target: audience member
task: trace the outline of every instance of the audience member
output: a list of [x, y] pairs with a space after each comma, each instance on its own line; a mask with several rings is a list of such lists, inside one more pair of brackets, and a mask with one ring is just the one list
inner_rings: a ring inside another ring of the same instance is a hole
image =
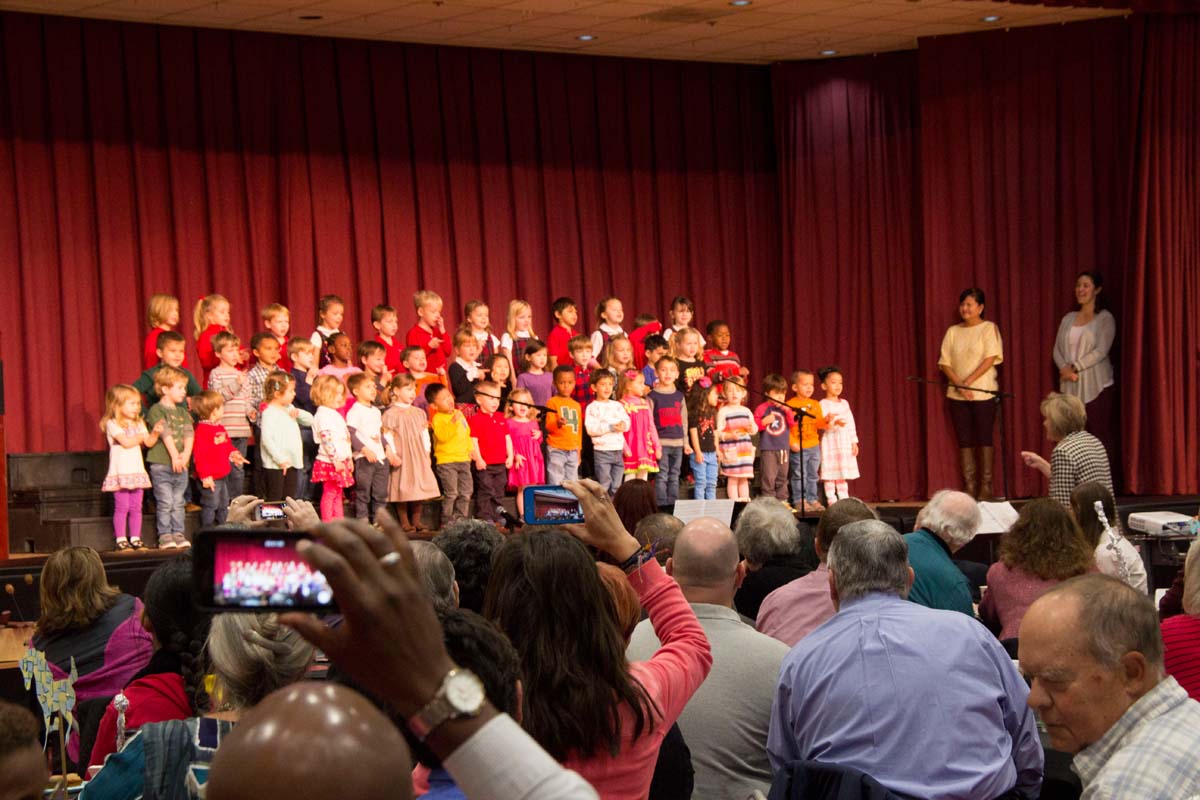
[[766, 751], [775, 770], [795, 760], [817, 760], [866, 772], [893, 792], [935, 800], [954, 798], [997, 798], [1015, 791], [1026, 797], [1036, 796], [1041, 784], [1043, 756], [1033, 713], [1027, 706], [1028, 689], [1004, 649], [983, 627], [963, 615], [925, 608], [905, 600], [913, 579], [904, 538], [882, 521], [867, 520], [843, 526], [828, 551], [830, 587], [838, 612], [831, 620], [797, 644], [783, 659]]
[[830, 546], [842, 527], [856, 521], [878, 519], [877, 515], [867, 504], [856, 498], [845, 498], [832, 504], [822, 513], [816, 529], [815, 546], [819, 561], [818, 567], [811, 572], [771, 592], [763, 601], [755, 622], [758, 631], [779, 640], [790, 647], [794, 645], [834, 615], [836, 610], [830, 597], [827, 558]]
[[605, 797], [646, 797], [661, 741], [709, 671], [712, 656], [702, 629], [680, 591], [649, 553], [624, 528], [604, 489], [593, 480], [564, 484], [579, 496], [587, 523], [568, 528], [574, 536], [611, 557], [625, 571], [665, 646], [648, 661], [631, 664], [626, 660], [621, 635], [606, 609], [606, 595], [587, 549], [561, 531], [521, 533], [508, 538], [497, 553], [483, 611], [507, 633], [521, 655], [526, 714], [522, 724], [552, 756], [578, 771]]
[[[259, 703], [227, 737], [213, 759], [205, 795], [208, 800], [254, 800], [285, 795], [291, 800], [380, 800], [384, 798], [407, 800], [413, 797], [408, 747], [394, 724], [366, 698], [351, 689], [332, 683], [303, 682], [277, 690]], [[425, 798], [445, 797], [426, 793]]]
[[1185, 576], [1183, 600], [1184, 613], [1164, 620], [1161, 625], [1166, 673], [1176, 679], [1192, 699], [1200, 701], [1200, 539], [1195, 539], [1189, 549], [1185, 561], [1184, 572]]
[[[109, 584], [100, 555], [92, 548], [79, 546], [62, 549], [49, 555], [42, 569], [39, 592], [41, 611], [32, 641], [32, 647], [43, 652], [55, 680], [61, 680], [71, 673], [73, 664], [77, 677], [74, 684], [76, 703], [114, 696], [148, 663], [153, 651], [151, 636], [142, 627], [143, 602]], [[79, 734], [76, 728], [68, 741], [68, 759], [79, 761]]]
[[[1122, 535], [1119, 518], [1112, 493], [1102, 484], [1096, 481], [1089, 481], [1079, 485], [1071, 492], [1070, 511], [1079, 525], [1085, 540], [1094, 552], [1095, 563], [1100, 572], [1123, 580], [1142, 593], [1148, 593], [1148, 582], [1145, 566], [1135, 547]], [[1102, 504], [1104, 520], [1097, 512], [1095, 506], [1097, 502]], [[1106, 531], [1105, 521], [1111, 534]]]
[[144, 594], [146, 605], [140, 622], [152, 638], [154, 653], [149, 662], [109, 704], [99, 725], [89, 759], [90, 765], [102, 765], [106, 757], [122, 748], [126, 740], [145, 724], [196, 716], [200, 711], [197, 700], [202, 691], [203, 669], [202, 651], [210, 629], [211, 615], [197, 608], [194, 601], [192, 558], [189, 553], [161, 564], [149, 578]]
[[[745, 574], [745, 565], [740, 562], [736, 539], [728, 526], [708, 517], [690, 522], [679, 535], [666, 571], [677, 582], [704, 629], [714, 656], [711, 673], [680, 715], [679, 724], [690, 747], [695, 771], [695, 796], [703, 798], [744, 798], [756, 791], [769, 792], [772, 772], [765, 751], [769, 719], [778, 670], [788, 647], [748, 627], [732, 607], [734, 595]], [[633, 661], [647, 660], [662, 647], [648, 619], [636, 627], [626, 655]]]
[[[446, 685], [453, 680], [456, 687], [470, 686], [469, 671], [457, 669], [445, 646], [435, 612], [416, 573], [412, 553], [402, 530], [386, 511], [381, 513], [380, 530], [359, 521], [333, 523], [316, 529], [321, 544], [302, 543], [301, 550], [311, 565], [328, 576], [342, 611], [342, 622], [333, 628], [314, 616], [298, 613], [284, 615], [283, 620], [303, 634], [359, 685], [376, 695], [404, 720], [425, 714], [432, 697], [447, 696]], [[441, 760], [465, 796], [474, 800], [591, 800], [598, 795], [580, 776], [561, 767], [508, 716], [500, 713], [485, 698], [471, 710], [458, 703], [441, 722], [426, 730], [420, 737]], [[339, 770], [357, 769], [354, 760], [341, 763]]]
[[435, 608], [440, 613], [459, 606], [459, 589], [456, 579], [455, 568], [447, 556], [433, 542], [423, 541], [414, 541], [412, 546], [417, 572], [421, 577]]
[[659, 512], [643, 518], [638, 524], [634, 532], [635, 538], [644, 545], [653, 547], [656, 559], [663, 566], [671, 555], [676, 538], [684, 526], [684, 522], [671, 514]]
[[45, 755], [43, 753], [38, 721], [29, 710], [10, 702], [0, 700], [0, 798], [7, 800], [40, 800], [49, 778]]
[[598, 574], [611, 602], [612, 618], [627, 645], [634, 630], [642, 618], [642, 609], [638, 595], [626, 578], [624, 571], [614, 565], [606, 563], [596, 563]]
[[979, 528], [981, 517], [978, 505], [972, 496], [960, 491], [942, 490], [936, 493], [917, 515], [915, 532], [905, 536], [908, 549], [909, 564], [916, 574], [907, 599], [929, 608], [958, 611], [974, 618], [974, 609], [971, 590], [967, 578], [951, 559], [952, 555], [971, 541]]
[[642, 520], [659, 512], [656, 496], [655, 482], [634, 478], [625, 481], [616, 491], [613, 497], [613, 502], [622, 523], [627, 531], [634, 532]]
[[302, 679], [312, 661], [314, 649], [290, 628], [282, 626], [275, 614], [217, 614], [212, 622], [206, 649], [215, 680], [210, 714], [143, 725], [120, 752], [109, 757], [104, 766], [82, 793], [83, 800], [134, 800], [141, 797], [201, 798], [195, 775], [205, 773], [222, 740], [227, 737], [241, 715], [273, 691]]
[[738, 612], [752, 621], [756, 618], [762, 601], [774, 590], [812, 571], [815, 564], [802, 553], [801, 538], [793, 512], [783, 503], [772, 497], [759, 497], [745, 506], [737, 520], [735, 530], [740, 552], [747, 565], [747, 574], [735, 597], [735, 606]]
[[1195, 755], [1200, 751], [1200, 707], [1172, 677], [1164, 676], [1163, 644], [1153, 603], [1149, 598], [1112, 576], [1096, 574], [1076, 577], [1051, 589], [1031, 605], [1022, 626], [1019, 648], [1020, 665], [1031, 685], [1028, 702], [1044, 722], [1051, 747], [1075, 754], [1072, 767], [1083, 783], [1084, 799], [1130, 798], [1164, 800], [1200, 795], [1200, 776]]
[[1108, 455], [1100, 440], [1086, 431], [1087, 413], [1083, 401], [1077, 396], [1052, 392], [1042, 402], [1040, 407], [1048, 440], [1055, 443], [1049, 463], [1040, 454], [1022, 450], [1021, 455], [1026, 465], [1041, 472], [1050, 481], [1049, 498], [1069, 508], [1071, 491], [1080, 484], [1089, 481], [1098, 481], [1112, 493], [1113, 487]]
[[1021, 510], [1017, 520], [1001, 539], [999, 551], [1000, 559], [988, 569], [986, 588], [979, 609], [980, 619], [1003, 640], [1018, 638], [1021, 621], [1031, 603], [1048, 589], [1062, 581], [1095, 568], [1093, 551], [1085, 542], [1078, 526], [1062, 506], [1050, 499], [1042, 498], [1027, 503]]
[[433, 543], [445, 553], [453, 565], [459, 589], [459, 607], [481, 613], [496, 551], [504, 541], [504, 535], [497, 531], [495, 526], [480, 520], [469, 519], [456, 521], [445, 526], [434, 538]]

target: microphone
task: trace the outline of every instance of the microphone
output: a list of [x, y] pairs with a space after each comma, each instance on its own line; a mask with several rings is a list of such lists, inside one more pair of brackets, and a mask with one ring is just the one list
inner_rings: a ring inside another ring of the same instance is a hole
[[815, 419], [815, 415], [811, 414], [799, 407], [788, 406], [794, 415], [801, 417], [805, 417]]
[[523, 527], [523, 522], [515, 516], [510, 513], [502, 505], [497, 505], [494, 510], [496, 514], [500, 515], [505, 521], [511, 529]]

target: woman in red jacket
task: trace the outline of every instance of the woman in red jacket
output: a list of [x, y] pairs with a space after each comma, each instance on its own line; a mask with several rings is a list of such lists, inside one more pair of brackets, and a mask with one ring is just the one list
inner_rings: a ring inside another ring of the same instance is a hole
[[144, 724], [192, 717], [198, 715], [196, 700], [203, 677], [201, 653], [209, 630], [211, 615], [196, 608], [193, 599], [191, 555], [187, 554], [169, 561], [157, 568], [148, 581], [144, 595], [143, 625], [153, 637], [155, 651], [150, 661], [110, 703], [101, 721], [89, 760], [90, 765], [102, 765], [107, 756], [120, 750], [126, 740]]

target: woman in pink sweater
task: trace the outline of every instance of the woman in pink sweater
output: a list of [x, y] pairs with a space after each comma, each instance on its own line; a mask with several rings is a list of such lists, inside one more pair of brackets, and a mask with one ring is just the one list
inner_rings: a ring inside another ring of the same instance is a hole
[[[524, 692], [522, 726], [554, 757], [582, 775], [607, 800], [642, 800], [647, 797], [661, 741], [710, 670], [712, 661], [707, 637], [679, 588], [623, 526], [604, 490], [594, 480], [565, 484], [580, 498], [587, 524], [567, 527], [571, 534], [552, 530], [513, 536], [496, 552], [483, 613], [505, 631], [520, 653]], [[623, 567], [663, 646], [650, 660], [631, 664], [625, 658], [624, 639], [613, 618], [612, 599], [602, 584], [591, 556], [580, 542], [597, 548]]]

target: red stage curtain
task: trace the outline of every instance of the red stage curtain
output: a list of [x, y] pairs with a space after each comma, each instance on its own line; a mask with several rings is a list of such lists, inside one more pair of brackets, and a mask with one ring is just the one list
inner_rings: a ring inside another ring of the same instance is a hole
[[412, 323], [411, 292], [428, 287], [442, 294], [452, 324], [468, 299], [488, 301], [494, 327], [502, 330], [508, 300], [522, 296], [534, 305], [536, 331], [546, 334], [552, 298], [568, 293], [580, 301], [581, 328], [592, 329], [594, 302], [612, 292], [624, 300], [627, 324], [642, 310], [664, 315], [671, 295], [691, 293], [702, 321], [722, 316], [732, 324], [735, 348], [758, 372], [779, 367], [777, 210], [769, 72], [764, 68], [546, 55], [165, 27], [3, 13], [0, 27], [0, 269], [9, 446], [13, 452], [97, 449], [103, 441], [96, 427], [106, 386], [138, 377], [146, 298], [169, 291], [184, 299], [184, 329], [191, 339], [191, 307], [202, 294], [218, 291], [231, 298], [234, 328], [246, 338], [258, 328], [258, 308], [276, 300], [290, 306], [294, 334], [311, 333], [317, 296], [333, 291], [349, 301], [345, 328], [360, 338], [371, 334], [369, 308], [385, 299], [400, 308], [403, 331]]
[[833, 62], [779, 65], [773, 69], [777, 117], [785, 297], [791, 301], [785, 308], [784, 358], [789, 370], [799, 366], [812, 370], [834, 363], [844, 369], [845, 397], [853, 408], [861, 443], [859, 462], [862, 478], [852, 484], [851, 493], [862, 497], [903, 498], [922, 496], [924, 489], [915, 463], [921, 459], [920, 400], [904, 377], [921, 371], [915, 332], [919, 324], [915, 276], [920, 264], [916, 54], [909, 52]]
[[[1038, 408], [1041, 399], [1058, 385], [1051, 352], [1061, 315], [1074, 308], [1073, 279], [1081, 270], [1098, 269], [1104, 276], [1110, 300], [1120, 300], [1126, 189], [1125, 62], [1129, 23], [1120, 19], [1070, 26], [1050, 26], [921, 41], [919, 50], [921, 97], [921, 162], [925, 256], [921, 282], [921, 374], [936, 378], [939, 347], [946, 328], [957, 321], [957, 298], [962, 289], [977, 285], [987, 294], [986, 316], [998, 324], [1005, 343], [1000, 388], [1017, 396], [1004, 402], [1006, 435], [998, 442], [996, 490], [1003, 488], [998, 469], [1006, 469], [1010, 496], [1044, 495], [1045, 478], [1019, 463], [1019, 450], [1049, 451]], [[921, 390], [926, 417], [924, 470], [927, 490], [960, 485], [953, 435], [944, 399], [932, 390]], [[1126, 321], [1118, 312], [1119, 337]]]
[[1133, 25], [1133, 83], [1138, 101], [1131, 115], [1136, 145], [1133, 162], [1127, 284], [1124, 307], [1124, 386], [1126, 429], [1126, 477], [1128, 489], [1135, 493], [1193, 493], [1200, 490], [1200, 460], [1196, 445], [1200, 431], [1200, 244], [1200, 18], [1141, 19]]

